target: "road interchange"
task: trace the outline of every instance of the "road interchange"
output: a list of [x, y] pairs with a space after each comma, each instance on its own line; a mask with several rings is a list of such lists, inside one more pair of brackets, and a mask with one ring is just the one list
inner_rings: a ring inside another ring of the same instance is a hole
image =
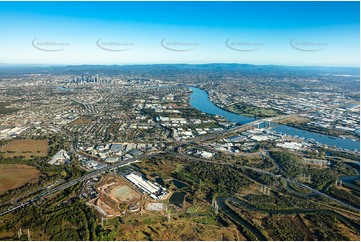
[[[171, 151], [168, 148], [165, 152], [145, 153], [127, 160], [118, 162], [112, 165], [108, 165], [104, 167], [86, 174], [78, 178], [62, 184], [44, 192], [37, 196], [20, 203], [12, 206], [6, 210], [0, 212], [0, 216], [1, 216], [32, 204], [41, 199], [70, 187], [106, 172], [138, 162], [143, 159], [165, 153], [178, 156], [187, 159], [199, 161], [203, 161], [211, 163], [229, 165], [234, 165], [224, 162], [218, 162], [210, 160], [196, 158], [183, 154]], [[216, 132], [208, 135], [200, 136], [193, 139], [179, 142], [174, 142], [172, 146], [170, 146], [173, 150], [179, 147], [189, 144], [199, 144], [203, 142], [232, 134], [232, 133], [241, 132], [250, 128], [258, 125], [263, 122], [272, 122], [291, 117], [296, 115], [283, 115], [273, 118], [268, 118], [256, 120], [252, 122], [225, 130]], [[280, 176], [265, 170], [246, 166], [242, 166], [241, 168], [273, 176], [277, 176], [286, 181], [300, 186], [316, 194], [327, 198], [348, 208], [359, 211], [359, 209], [352, 206], [321, 192], [295, 180]], [[74, 145], [71, 145], [71, 150], [76, 153]]]

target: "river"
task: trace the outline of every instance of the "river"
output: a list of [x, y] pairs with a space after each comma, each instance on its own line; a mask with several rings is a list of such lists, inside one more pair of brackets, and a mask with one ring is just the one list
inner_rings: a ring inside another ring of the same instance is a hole
[[342, 180], [342, 182], [347, 184], [350, 187], [357, 190], [360, 190], [360, 186], [357, 186], [355, 183], [355, 181], [360, 181], [360, 162], [346, 162], [346, 164], [350, 166], [356, 170], [357, 171], [357, 175], [353, 176], [341, 176], [340, 175], [339, 180]]
[[[229, 121], [239, 124], [245, 124], [251, 122], [255, 120], [255, 118], [250, 117], [243, 115], [238, 114], [227, 111], [218, 107], [210, 101], [207, 92], [201, 89], [194, 87], [190, 87], [192, 93], [190, 96], [190, 105], [195, 108], [205, 113], [213, 115], [218, 115], [223, 117]], [[302, 130], [297, 128], [279, 124], [275, 124], [269, 129], [289, 135], [301, 137], [307, 139], [313, 139], [321, 144], [325, 144], [329, 146], [335, 146], [339, 148], [350, 150], [355, 150], [360, 151], [360, 142], [349, 139], [344, 139], [336, 137], [329, 138], [331, 136], [319, 134], [314, 132]]]

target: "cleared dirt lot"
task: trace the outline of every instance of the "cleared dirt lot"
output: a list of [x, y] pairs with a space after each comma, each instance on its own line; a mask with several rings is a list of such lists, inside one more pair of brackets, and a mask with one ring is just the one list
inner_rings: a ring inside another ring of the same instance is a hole
[[40, 171], [33, 167], [27, 165], [15, 164], [0, 164], [0, 194], [1, 194], [7, 191], [21, 186], [27, 183], [32, 182], [36, 182], [41, 173], [40, 172]]

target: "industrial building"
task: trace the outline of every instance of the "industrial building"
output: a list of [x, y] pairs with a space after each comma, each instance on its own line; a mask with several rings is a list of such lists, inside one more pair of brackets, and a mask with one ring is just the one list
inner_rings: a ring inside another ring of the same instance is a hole
[[146, 180], [140, 175], [134, 173], [130, 173], [132, 174], [125, 175], [125, 178], [135, 185], [141, 192], [146, 193], [152, 198], [155, 200], [161, 199], [162, 198], [167, 194], [166, 189], [162, 187], [158, 184], [152, 182], [148, 180]]
[[121, 154], [123, 147], [123, 145], [121, 144], [111, 144], [110, 148], [110, 152], [113, 154]]
[[71, 162], [70, 161], [70, 157], [65, 150], [61, 149], [60, 151], [56, 153], [48, 163], [52, 165], [59, 165], [67, 163]]

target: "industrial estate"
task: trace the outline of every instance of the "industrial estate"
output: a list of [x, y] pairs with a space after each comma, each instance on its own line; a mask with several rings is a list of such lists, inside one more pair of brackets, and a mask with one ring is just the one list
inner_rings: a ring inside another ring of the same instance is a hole
[[243, 65], [214, 64], [210, 65], [193, 65], [117, 66], [55, 67], [51, 70], [44, 67], [35, 67], [15, 72], [6, 68], [0, 69], [0, 239], [5, 240], [359, 240], [360, 217], [359, 212], [359, 130], [360, 116], [358, 69], [336, 68], [298, 71], [290, 78], [287, 74], [292, 68]]
[[360, 1], [119, 1], [0, 1], [0, 186], [0, 241], [360, 241]]

